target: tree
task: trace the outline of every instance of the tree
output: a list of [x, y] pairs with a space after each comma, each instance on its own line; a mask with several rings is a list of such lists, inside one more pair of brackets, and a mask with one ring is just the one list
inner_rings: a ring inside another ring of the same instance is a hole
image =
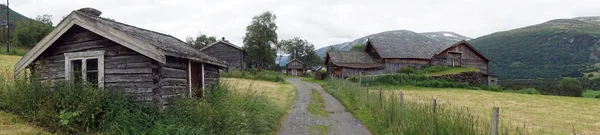
[[560, 91], [559, 90], [559, 94], [565, 96], [582, 97], [582, 88], [581, 84], [577, 79], [570, 77], [565, 77], [560, 81], [558, 86]]
[[277, 39], [278, 37], [276, 31], [278, 27], [275, 23], [276, 17], [272, 12], [268, 11], [253, 17], [251, 23], [246, 27], [246, 31], [245, 36], [243, 40], [244, 45], [243, 48], [247, 54], [247, 62], [250, 67], [254, 66], [259, 69], [265, 67], [272, 66], [275, 62], [277, 44]]
[[366, 43], [362, 43], [364, 44], [359, 44], [353, 45], [351, 49], [349, 51], [361, 52], [365, 50], [366, 48]]
[[53, 16], [49, 15], [38, 15], [34, 20], [36, 21], [29, 21], [29, 20], [17, 22], [16, 26], [12, 34], [11, 44], [15, 46], [32, 47], [36, 44], [53, 29], [51, 20]]
[[198, 33], [198, 34], [195, 38], [191, 37], [190, 36], [186, 37], [186, 43], [191, 46], [197, 49], [200, 49], [211, 43], [216, 42], [216, 37], [214, 36], [208, 36], [204, 34], [200, 33]]
[[316, 65], [318, 65], [322, 63], [322, 59], [318, 56], [314, 50], [314, 45], [310, 43], [306, 40], [296, 37], [296, 38], [284, 40], [280, 41], [279, 44], [281, 47], [281, 52], [285, 53], [290, 55], [290, 59], [297, 59], [301, 61], [305, 64], [304, 67], [312, 67]]

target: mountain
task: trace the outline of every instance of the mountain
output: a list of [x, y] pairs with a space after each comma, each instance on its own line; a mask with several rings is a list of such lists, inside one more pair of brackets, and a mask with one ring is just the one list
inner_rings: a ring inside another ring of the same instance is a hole
[[502, 79], [525, 79], [548, 78], [558, 78], [567, 76], [580, 77], [583, 73], [582, 69], [595, 63], [599, 62], [600, 50], [600, 17], [578, 17], [569, 19], [557, 19], [548, 21], [543, 23], [516, 29], [494, 33], [471, 40], [470, 43], [491, 60], [490, 67], [490, 71]]
[[[11, 31], [15, 29], [17, 25], [17, 23], [25, 22], [29, 22], [31, 21], [35, 22], [35, 20], [29, 18], [21, 14], [10, 9], [9, 12], [9, 22]], [[0, 24], [4, 24], [3, 23], [6, 19], [7, 6], [3, 4], [0, 4]]]
[[394, 37], [407, 38], [423, 38], [429, 40], [438, 41], [447, 44], [452, 44], [457, 42], [461, 40], [468, 40], [471, 38], [457, 34], [453, 32], [447, 32], [443, 31], [439, 32], [432, 32], [418, 33], [406, 30], [395, 30], [391, 31], [387, 31], [369, 35], [357, 39], [350, 42], [347, 42], [328, 46], [317, 49], [316, 52], [319, 56], [324, 57], [326, 52], [329, 47], [333, 46], [336, 50], [341, 51], [345, 51], [349, 50], [353, 46], [359, 44], [366, 43], [367, 39], [370, 38]]

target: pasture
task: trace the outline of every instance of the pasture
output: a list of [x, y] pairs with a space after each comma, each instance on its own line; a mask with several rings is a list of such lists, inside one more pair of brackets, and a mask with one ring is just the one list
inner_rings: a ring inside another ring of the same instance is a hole
[[0, 54], [0, 77], [7, 78], [12, 78], [13, 68], [16, 63], [20, 60], [21, 56], [6, 55]]
[[234, 78], [221, 78], [221, 81], [231, 85], [233, 91], [238, 92], [244, 94], [257, 94], [267, 96], [270, 100], [278, 105], [281, 109], [286, 110], [290, 108], [296, 96], [296, 91], [294, 86], [290, 84], [286, 83], [279, 83], [267, 81], [254, 80]]
[[446, 88], [399, 87], [388, 87], [387, 90], [397, 91], [402, 90], [406, 100], [437, 99], [439, 103], [448, 103], [455, 107], [460, 108], [468, 107], [473, 114], [485, 117], [489, 117], [491, 113], [491, 109], [494, 105], [500, 107], [500, 120], [508, 123], [516, 127], [526, 127], [531, 133], [548, 134], [570, 134], [574, 131], [580, 134], [600, 134], [600, 117], [597, 116], [600, 111], [600, 100], [587, 98], [573, 97], [522, 94], [473, 90]]

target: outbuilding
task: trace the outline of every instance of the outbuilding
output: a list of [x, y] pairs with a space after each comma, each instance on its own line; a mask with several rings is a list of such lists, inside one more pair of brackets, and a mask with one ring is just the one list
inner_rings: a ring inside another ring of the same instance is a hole
[[228, 69], [231, 70], [244, 70], [246, 65], [245, 64], [246, 53], [245, 52], [242, 48], [232, 43], [231, 43], [223, 37], [221, 40], [207, 45], [207, 46], [199, 50], [208, 55], [227, 62], [228, 64]]
[[304, 64], [296, 59], [294, 59], [290, 61], [286, 64], [286, 73], [287, 75], [300, 76], [304, 74]]
[[168, 105], [175, 97], [192, 96], [201, 96], [209, 89], [219, 83], [219, 69], [227, 67], [227, 63], [196, 50], [182, 41], [172, 36], [118, 22], [111, 19], [100, 17], [101, 12], [91, 8], [84, 8], [72, 12], [65, 18], [15, 65], [14, 76], [28, 68], [41, 70], [32, 70], [32, 74], [38, 76], [40, 80], [53, 83], [57, 81], [86, 81], [102, 89], [121, 91], [135, 97], [134, 101], [153, 103], [164, 106]]

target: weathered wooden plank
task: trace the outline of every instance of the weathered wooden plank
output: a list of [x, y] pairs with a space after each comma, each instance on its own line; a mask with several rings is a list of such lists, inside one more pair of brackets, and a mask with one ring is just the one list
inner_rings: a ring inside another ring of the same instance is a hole
[[156, 85], [151, 82], [107, 82], [106, 84], [105, 82], [105, 87], [110, 88], [118, 89], [123, 88], [129, 87], [142, 88], [152, 88]]
[[188, 81], [187, 79], [171, 78], [163, 78], [160, 80], [160, 84], [163, 86], [186, 86], [188, 85]]
[[134, 51], [123, 46], [117, 45], [118, 46], [113, 46], [109, 48], [105, 48], [107, 51], [106, 56], [112, 56], [129, 55], [142, 55]]
[[173, 68], [187, 70], [188, 64], [187, 66], [187, 62], [183, 63], [177, 63], [173, 62], [175, 63], [166, 62], [168, 63], [162, 66], [164, 67]]
[[62, 37], [67, 37], [69, 38], [64, 38], [62, 41], [63, 44], [70, 44], [84, 42], [88, 41], [95, 40], [103, 39], [103, 37], [92, 32], [86, 31], [87, 32], [83, 32], [71, 34]]
[[149, 68], [151, 69], [153, 67], [152, 62], [139, 62], [137, 63], [125, 63], [119, 64], [109, 63], [112, 65], [105, 65], [105, 69], [121, 69], [138, 68]]
[[151, 62], [151, 59], [148, 58], [144, 56], [140, 55], [137, 55], [133, 56], [123, 56], [109, 57], [105, 57], [105, 65], [117, 65], [127, 63], [136, 63], [147, 62]]
[[162, 92], [161, 90], [161, 95], [167, 95], [180, 94], [188, 92], [190, 90], [185, 86], [162, 86], [161, 88]]
[[164, 78], [187, 78], [187, 71], [185, 70], [178, 69], [172, 68], [164, 67], [160, 69], [161, 76]]
[[152, 73], [152, 69], [149, 67], [145, 67], [147, 68], [117, 68], [105, 69], [105, 74], [138, 74], [150, 74]]
[[77, 52], [81, 51], [90, 50], [97, 48], [101, 48], [113, 46], [114, 46], [118, 45], [108, 39], [105, 39], [101, 40], [91, 41], [79, 43], [61, 46], [56, 47], [52, 50], [56, 50], [50, 54], [54, 55], [63, 54], [63, 53], [68, 52]]
[[150, 74], [136, 74], [118, 75], [112, 75], [108, 74], [104, 76], [104, 78], [106, 83], [119, 82], [152, 82], [152, 75]]

